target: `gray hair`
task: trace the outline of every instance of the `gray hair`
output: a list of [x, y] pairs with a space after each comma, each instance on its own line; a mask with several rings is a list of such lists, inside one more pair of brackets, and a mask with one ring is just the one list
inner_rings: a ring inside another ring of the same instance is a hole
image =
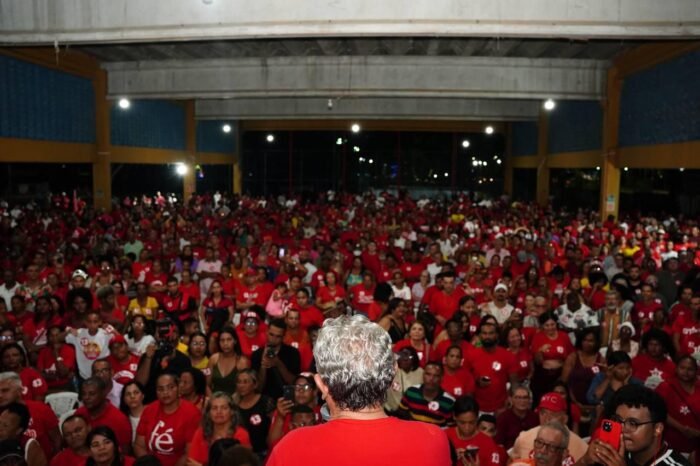
[[533, 395], [532, 391], [527, 385], [523, 384], [516, 384], [511, 386], [509, 389], [509, 394], [512, 398], [518, 390], [522, 390], [526, 392], [531, 400], [533, 399]]
[[544, 428], [547, 428], [558, 431], [562, 434], [562, 439], [560, 447], [564, 449], [568, 448], [570, 436], [570, 432], [565, 425], [557, 421], [551, 421], [541, 426], [540, 430]]
[[356, 315], [351, 317], [343, 316], [325, 321], [318, 335], [314, 350], [318, 373], [326, 385], [333, 400], [341, 410], [358, 411], [364, 408], [380, 406], [385, 402], [387, 392], [395, 376], [395, 365], [390, 336], [385, 330], [362, 315]]
[[9, 382], [17, 388], [21, 390], [22, 384], [20, 377], [17, 373], [11, 371], [8, 371], [0, 373], [0, 382]]
[[239, 424], [239, 416], [238, 409], [231, 396], [224, 392], [219, 391], [214, 393], [213, 393], [207, 402], [205, 408], [201, 421], [204, 437], [207, 442], [212, 443], [211, 441], [214, 433], [214, 426], [210, 414], [212, 403], [215, 399], [225, 399], [232, 413], [231, 425], [229, 427], [229, 433], [230, 435], [234, 434]]

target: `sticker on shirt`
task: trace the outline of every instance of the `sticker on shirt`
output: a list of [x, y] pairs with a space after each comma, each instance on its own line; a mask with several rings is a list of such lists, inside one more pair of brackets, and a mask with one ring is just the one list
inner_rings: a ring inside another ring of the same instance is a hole
[[97, 342], [88, 340], [87, 338], [82, 338], [80, 344], [82, 348], [83, 353], [88, 360], [94, 360], [98, 358], [101, 352], [101, 347]]
[[[299, 343], [297, 342], [291, 342], [291, 346], [297, 349], [299, 348]], [[257, 349], [256, 347], [254, 350]]]
[[523, 369], [524, 368], [528, 367], [528, 361], [524, 360], [523, 360], [520, 361], [520, 365]]
[[492, 369], [495, 371], [500, 371], [502, 367], [501, 363], [498, 361], [494, 361], [492, 364]]
[[418, 360], [421, 361], [423, 360], [423, 352], [417, 352]]
[[649, 371], [651, 375], [645, 379], [644, 385], [649, 388], [653, 390], [664, 381], [663, 374], [659, 369], [656, 368]]
[[401, 385], [396, 381], [395, 380], [392, 384], [392, 390], [397, 391], [401, 391]]
[[428, 405], [428, 409], [431, 411], [438, 411], [439, 409], [439, 403], [436, 401], [431, 401]]
[[595, 374], [598, 374], [600, 371], [600, 369], [598, 365], [594, 365], [591, 367], [591, 371]]
[[262, 423], [262, 419], [260, 415], [259, 414], [255, 414], [251, 416], [249, 420], [251, 425], [256, 426], [260, 425]]
[[463, 392], [461, 387], [455, 387], [454, 390], [454, 395], [459, 396], [461, 396]]
[[41, 387], [43, 383], [41, 379], [34, 379], [32, 382], [32, 387], [35, 388]]
[[557, 346], [556, 348], [556, 352], [560, 354], [563, 354], [564, 352], [564, 348], [561, 346]]

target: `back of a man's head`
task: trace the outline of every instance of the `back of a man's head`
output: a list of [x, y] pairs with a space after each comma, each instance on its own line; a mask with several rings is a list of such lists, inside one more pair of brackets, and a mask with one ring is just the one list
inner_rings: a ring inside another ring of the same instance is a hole
[[369, 321], [363, 316], [357, 315], [352, 317], [343, 316], [325, 321], [319, 333], [314, 352], [318, 373], [323, 381], [328, 387], [329, 393], [337, 407], [342, 410], [358, 411], [364, 408], [381, 406], [385, 400], [386, 394], [395, 374], [394, 359], [390, 338], [387, 332], [375, 323]]

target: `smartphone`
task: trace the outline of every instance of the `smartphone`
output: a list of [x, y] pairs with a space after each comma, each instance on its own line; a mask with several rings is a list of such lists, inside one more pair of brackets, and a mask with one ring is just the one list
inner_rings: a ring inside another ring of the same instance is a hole
[[272, 348], [266, 348], [265, 355], [266, 357], [271, 359], [275, 357], [276, 355], [275, 350]]
[[470, 445], [466, 447], [465, 455], [468, 459], [471, 462], [476, 462], [478, 456], [479, 450], [479, 446]]
[[601, 424], [601, 427], [599, 428], [598, 437], [601, 441], [606, 443], [610, 446], [618, 452], [620, 448], [621, 437], [622, 431], [622, 425], [618, 422], [608, 419], [604, 419]]
[[280, 248], [279, 251], [279, 258], [283, 258], [285, 255], [285, 250], [284, 248]]
[[293, 385], [284, 385], [283, 388], [283, 398], [287, 401], [295, 402], [294, 394], [295, 396], [295, 386]]

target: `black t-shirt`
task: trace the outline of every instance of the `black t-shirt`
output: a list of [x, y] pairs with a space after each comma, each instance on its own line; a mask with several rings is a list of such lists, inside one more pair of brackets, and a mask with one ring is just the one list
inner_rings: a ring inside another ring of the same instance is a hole
[[[271, 368], [266, 370], [265, 384], [261, 388], [261, 392], [266, 395], [275, 400], [282, 396], [285, 383], [278, 368]], [[278, 352], [278, 357], [285, 366], [288, 371], [295, 375], [300, 374], [300, 356], [299, 352], [296, 348], [282, 343]], [[252, 353], [251, 360], [252, 368], [257, 371], [261, 368], [262, 358], [267, 347], [262, 347]]]
[[275, 409], [275, 403], [267, 396], [261, 395], [257, 403], [250, 408], [246, 409], [239, 408], [241, 424], [248, 431], [250, 438], [253, 451], [259, 454], [264, 454], [267, 449], [267, 437], [271, 423], [271, 414]]
[[632, 459], [631, 454], [627, 453], [626, 458], [625, 458], [627, 466], [691, 466], [691, 463], [680, 453], [668, 448], [665, 442], [660, 452], [650, 461], [644, 465], [639, 465]]
[[[156, 399], [156, 392], [155, 387], [158, 376], [164, 373], [173, 373], [179, 376], [183, 370], [191, 367], [191, 362], [189, 358], [181, 352], [176, 350], [175, 356], [164, 362], [162, 357], [157, 355], [150, 361], [151, 365], [150, 373], [148, 381], [145, 387], [145, 394], [144, 404], [150, 403]], [[139, 367], [143, 364], [149, 362], [143, 354], [139, 363]]]

